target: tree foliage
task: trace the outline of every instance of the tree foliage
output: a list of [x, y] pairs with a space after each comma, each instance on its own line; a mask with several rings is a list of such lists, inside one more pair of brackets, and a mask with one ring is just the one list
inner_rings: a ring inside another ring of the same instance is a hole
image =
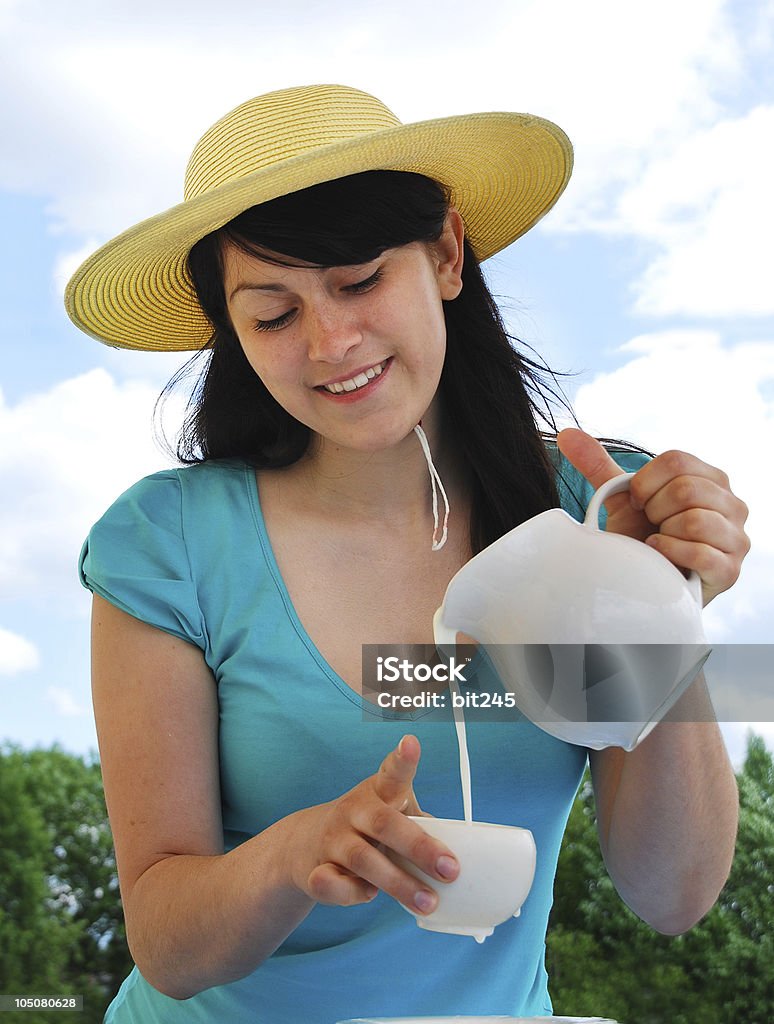
[[[83, 1023], [101, 1020], [107, 1000], [112, 996], [130, 967], [120, 903], [112, 839], [107, 818], [99, 766], [95, 761], [71, 755], [59, 749], [25, 751], [9, 746], [0, 749], [0, 990], [4, 994], [83, 994], [85, 1013], [78, 1018]], [[7, 1012], [2, 1023], [62, 1021], [62, 1012]]]
[[547, 958], [555, 1014], [604, 1015], [621, 1021], [656, 1024], [770, 1024], [774, 1019], [774, 763], [761, 738], [750, 736], [743, 770], [737, 776], [740, 795], [740, 822], [733, 867], [716, 905], [692, 930], [678, 937], [661, 936], [637, 918], [620, 899], [606, 873], [597, 841], [591, 785], [587, 776], [574, 804], [563, 843], [555, 888], [555, 900], [547, 942]]

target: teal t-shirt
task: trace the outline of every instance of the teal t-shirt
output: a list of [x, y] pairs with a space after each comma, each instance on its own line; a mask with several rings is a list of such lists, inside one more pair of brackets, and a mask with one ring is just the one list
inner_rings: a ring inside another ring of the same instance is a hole
[[[141, 480], [120, 497], [92, 529], [81, 553], [80, 574], [84, 585], [133, 616], [198, 646], [213, 673], [219, 700], [220, 777], [225, 851], [230, 850], [291, 812], [338, 797], [371, 774], [407, 730], [418, 736], [423, 749], [415, 786], [422, 809], [438, 817], [463, 817], [456, 732], [448, 712], [419, 711], [407, 719], [376, 708], [353, 691], [325, 662], [296, 615], [274, 557], [261, 512], [255, 473], [242, 462], [225, 461], [160, 472]], [[544, 961], [544, 945], [557, 858], [567, 817], [586, 763], [586, 749], [557, 741], [516, 713], [507, 720], [467, 722], [475, 818], [530, 828], [537, 846], [537, 876], [519, 917], [502, 925], [480, 946], [470, 938], [424, 932], [404, 909], [382, 892], [369, 904], [347, 908], [317, 906], [267, 961], [245, 978], [178, 1002], [157, 992], [134, 968], [106, 1013], [107, 1024], [331, 1024], [347, 1018], [428, 1015], [543, 1015], [551, 1012]], [[578, 519], [590, 497], [589, 486], [565, 464], [559, 484], [562, 506]], [[638, 469], [642, 456], [621, 456], [623, 468]]]

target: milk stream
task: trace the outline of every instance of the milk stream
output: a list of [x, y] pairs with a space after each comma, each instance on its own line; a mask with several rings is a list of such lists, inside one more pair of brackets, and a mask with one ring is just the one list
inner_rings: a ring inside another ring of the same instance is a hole
[[[450, 687], [453, 699], [453, 713], [458, 742], [460, 774], [463, 801], [464, 819], [466, 823], [472, 824], [472, 793], [470, 767], [466, 735], [466, 729], [460, 693], [456, 680], [452, 677], [450, 681]], [[481, 943], [484, 939], [478, 939]]]

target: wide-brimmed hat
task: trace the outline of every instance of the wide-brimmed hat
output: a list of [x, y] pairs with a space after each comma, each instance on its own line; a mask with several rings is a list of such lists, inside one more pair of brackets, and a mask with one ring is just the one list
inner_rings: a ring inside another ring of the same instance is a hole
[[209, 341], [213, 330], [198, 304], [187, 268], [187, 256], [195, 243], [248, 208], [322, 182], [369, 170], [395, 170], [421, 173], [446, 186], [465, 223], [467, 236], [479, 260], [486, 259], [519, 237], [553, 206], [570, 178], [573, 148], [563, 131], [549, 121], [526, 114], [497, 112], [462, 115], [403, 125], [377, 98], [356, 89], [332, 84], [291, 88], [263, 95], [243, 103], [214, 124], [196, 144], [185, 175], [184, 202], [129, 229], [89, 256], [66, 286], [65, 305], [76, 326], [109, 346], [164, 351], [199, 349]]

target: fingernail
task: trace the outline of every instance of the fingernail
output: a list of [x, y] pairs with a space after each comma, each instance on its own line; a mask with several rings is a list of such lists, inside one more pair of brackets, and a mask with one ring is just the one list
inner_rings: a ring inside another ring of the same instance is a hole
[[403, 751], [404, 744], [406, 739], [405, 735], [400, 741], [398, 747], [397, 746], [397, 751], [399, 755], [402, 755]]
[[420, 890], [415, 895], [414, 900], [415, 906], [421, 913], [429, 913], [434, 909], [437, 901], [436, 895], [428, 890]]
[[457, 875], [459, 866], [456, 859], [448, 855], [442, 855], [438, 860], [436, 864], [436, 869], [439, 875], [448, 879], [453, 879]]

